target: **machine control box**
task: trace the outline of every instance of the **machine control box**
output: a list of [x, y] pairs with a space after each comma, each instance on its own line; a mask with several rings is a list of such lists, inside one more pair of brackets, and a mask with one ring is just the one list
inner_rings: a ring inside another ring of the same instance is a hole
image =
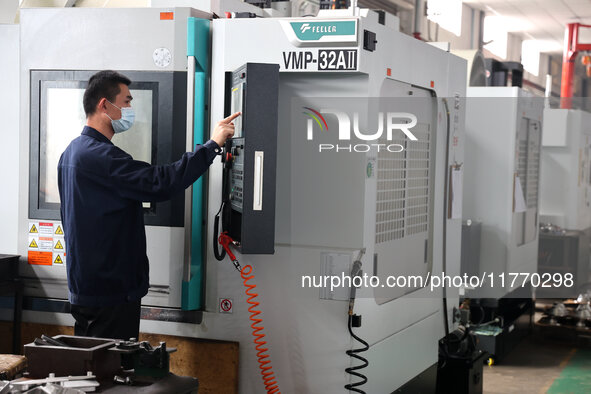
[[274, 254], [276, 173], [277, 147], [279, 66], [275, 64], [248, 63], [233, 72], [227, 73], [226, 85], [227, 89], [225, 108], [226, 116], [239, 111], [243, 114], [234, 120], [235, 130], [234, 137], [226, 143], [226, 159], [231, 161], [226, 179], [228, 196], [230, 208], [227, 212], [231, 216], [224, 221], [224, 228], [236, 243], [238, 250], [244, 254]]

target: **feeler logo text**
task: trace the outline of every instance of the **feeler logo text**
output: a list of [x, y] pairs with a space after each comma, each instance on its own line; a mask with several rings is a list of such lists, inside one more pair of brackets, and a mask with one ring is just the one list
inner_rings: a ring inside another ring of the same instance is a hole
[[289, 22], [297, 39], [304, 42], [324, 40], [333, 41], [341, 39], [352, 39], [356, 37], [357, 25], [355, 20], [349, 20], [345, 21], [328, 21], [294, 22]]

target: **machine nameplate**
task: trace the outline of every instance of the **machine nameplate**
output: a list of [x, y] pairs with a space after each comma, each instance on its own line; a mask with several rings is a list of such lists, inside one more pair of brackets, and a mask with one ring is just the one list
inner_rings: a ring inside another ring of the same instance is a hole
[[282, 56], [281, 69], [286, 71], [295, 70], [322, 71], [344, 71], [357, 70], [357, 57], [358, 53], [357, 49], [347, 49], [331, 50], [321, 49], [319, 50], [295, 51], [283, 51]]

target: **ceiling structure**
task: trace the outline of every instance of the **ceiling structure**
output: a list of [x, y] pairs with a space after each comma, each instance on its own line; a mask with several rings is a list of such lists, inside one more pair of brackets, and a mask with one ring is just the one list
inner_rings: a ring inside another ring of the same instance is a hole
[[[508, 30], [517, 34], [521, 34], [524, 39], [535, 39], [543, 42], [541, 52], [556, 53], [562, 53], [566, 24], [578, 22], [591, 25], [591, 0], [464, 0], [465, 4], [473, 8], [485, 11], [487, 15], [499, 15], [507, 18]], [[584, 37], [591, 43], [591, 28]], [[583, 34], [583, 28], [580, 33]]]

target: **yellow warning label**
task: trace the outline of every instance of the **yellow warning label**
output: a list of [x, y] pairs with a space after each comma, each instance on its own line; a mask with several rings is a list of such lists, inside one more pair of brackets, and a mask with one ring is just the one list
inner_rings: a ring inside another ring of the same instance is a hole
[[63, 249], [63, 245], [62, 245], [60, 240], [58, 240], [54, 247], [54, 249]]
[[63, 264], [63, 260], [61, 258], [59, 254], [58, 254], [55, 259], [54, 262], [54, 264]]
[[36, 239], [32, 239], [31, 243], [29, 244], [29, 248], [38, 248], [38, 246], [35, 240]]
[[62, 229], [61, 228], [60, 224], [59, 226], [58, 224], [56, 231], [55, 229], [55, 234], [58, 235], [62, 235], [64, 234]]
[[36, 227], [34, 223], [30, 229], [29, 233], [38, 233], [37, 227]]

